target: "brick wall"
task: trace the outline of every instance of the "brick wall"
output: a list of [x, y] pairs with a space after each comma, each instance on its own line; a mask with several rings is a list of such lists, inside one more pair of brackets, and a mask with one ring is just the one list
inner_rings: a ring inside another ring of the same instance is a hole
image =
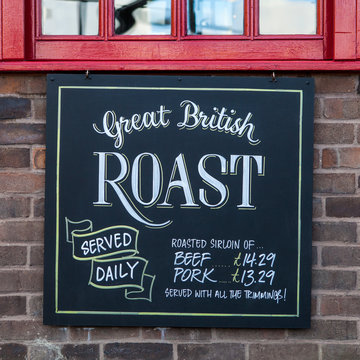
[[228, 360], [351, 360], [360, 359], [360, 129], [360, 113], [359, 76], [355, 74], [314, 74], [316, 86], [315, 116], [313, 231], [313, 257], [312, 326], [310, 330], [227, 329], [97, 328], [67, 328], [42, 326], [42, 298], [44, 197], [46, 80], [45, 75], [31, 74], [0, 74], [0, 359], [83, 359], [210, 360], [215, 359]]

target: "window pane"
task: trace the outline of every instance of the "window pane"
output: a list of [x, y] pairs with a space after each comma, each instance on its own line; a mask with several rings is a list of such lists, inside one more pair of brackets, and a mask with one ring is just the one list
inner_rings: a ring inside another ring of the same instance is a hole
[[260, 34], [316, 34], [317, 22], [317, 7], [316, 0], [260, 0]]
[[115, 8], [115, 34], [132, 35], [167, 35], [171, 34], [171, 0], [114, 0]]
[[99, 0], [42, 0], [42, 34], [47, 35], [97, 35], [99, 26]]
[[188, 0], [188, 34], [213, 35], [236, 35], [243, 34], [244, 14], [244, 0]]

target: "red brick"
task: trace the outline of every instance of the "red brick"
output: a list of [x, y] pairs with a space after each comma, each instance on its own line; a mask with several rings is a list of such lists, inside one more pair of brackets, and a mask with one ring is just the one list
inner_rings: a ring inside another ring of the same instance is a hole
[[27, 173], [14, 173], [8, 172], [6, 173], [0, 173], [0, 188], [4, 193], [8, 192], [9, 193], [26, 193], [43, 192], [45, 188], [45, 178], [43, 174]]
[[26, 297], [24, 296], [0, 296], [0, 316], [26, 315]]
[[338, 266], [342, 267], [353, 266], [360, 266], [360, 247], [350, 246], [327, 246], [322, 249], [322, 264], [325, 266]]
[[314, 149], [313, 160], [313, 167], [314, 169], [318, 169], [320, 166], [320, 153], [318, 149]]
[[9, 123], [4, 124], [0, 124], [0, 144], [4, 145], [19, 144], [45, 144], [45, 124], [31, 124]]
[[21, 76], [17, 74], [7, 74], [5, 75], [0, 75], [0, 93], [5, 94], [14, 94], [18, 93], [20, 86], [21, 80], [23, 76]]
[[359, 147], [355, 148], [354, 147], [352, 148], [339, 148], [338, 151], [338, 166], [340, 167], [344, 167], [357, 169], [360, 168], [360, 149]]
[[20, 242], [24, 241], [26, 242], [31, 241], [35, 241], [42, 242], [44, 237], [44, 224], [43, 220], [37, 220], [35, 221], [15, 221], [0, 223], [0, 242]]
[[37, 339], [36, 341], [31, 344], [29, 351], [29, 360], [52, 360], [63, 359], [63, 357], [61, 353], [61, 343], [54, 343], [47, 340], [41, 339]]
[[32, 75], [16, 74], [8, 74], [0, 76], [0, 93], [6, 94], [7, 93], [14, 94], [18, 93], [29, 94], [46, 94], [46, 76], [41, 74]]
[[321, 314], [324, 315], [351, 316], [355, 316], [360, 317], [360, 296], [346, 295], [348, 296], [322, 296], [321, 301]]
[[13, 168], [28, 168], [30, 164], [30, 162], [29, 149], [23, 148], [1, 148], [0, 151], [0, 168], [8, 168], [6, 167]]
[[312, 320], [310, 329], [303, 329], [289, 330], [289, 339], [303, 339], [336, 340], [353, 340], [357, 339], [357, 325], [356, 321], [332, 320]]
[[314, 118], [321, 118], [323, 113], [322, 104], [322, 100], [319, 98], [315, 97], [314, 102]]
[[13, 218], [25, 217], [29, 217], [30, 213], [30, 199], [26, 198], [0, 198], [0, 219]]
[[346, 119], [356, 119], [360, 117], [360, 105], [359, 98], [355, 98], [357, 99], [346, 99], [344, 100], [343, 113], [343, 117]]
[[33, 153], [33, 167], [36, 169], [45, 169], [45, 157], [46, 153], [45, 152], [45, 148], [40, 148], [42, 149], [35, 149]]
[[173, 360], [173, 352], [172, 345], [168, 344], [160, 343], [110, 343], [105, 345], [104, 350], [104, 359], [131, 360]]
[[313, 178], [314, 181], [313, 188], [314, 193], [321, 193], [342, 194], [351, 194], [355, 192], [355, 174], [315, 174]]
[[322, 347], [322, 351], [323, 355], [322, 359], [325, 360], [353, 360], [360, 359], [360, 345], [342, 344], [324, 344]]
[[214, 331], [216, 331], [216, 338], [222, 340], [232, 341], [240, 339], [245, 340], [256, 340], [260, 341], [265, 340], [280, 340], [285, 339], [285, 330], [281, 329], [224, 329], [218, 328]]
[[43, 290], [43, 275], [42, 270], [0, 270], [0, 292], [11, 292], [24, 291], [37, 292]]
[[0, 337], [2, 341], [7, 340], [15, 341], [20, 340], [30, 340], [41, 339], [41, 341], [47, 340], [66, 341], [67, 339], [67, 333], [66, 329], [59, 327], [44, 326], [40, 322], [21, 320], [4, 320], [0, 322]]
[[353, 243], [357, 241], [357, 224], [353, 222], [314, 222], [312, 227], [313, 241], [327, 241], [338, 242]]
[[332, 149], [323, 149], [322, 154], [322, 168], [326, 169], [330, 168], [334, 168], [338, 166], [338, 154], [336, 150]]
[[30, 266], [43, 265], [44, 255], [44, 250], [43, 246], [31, 246], [30, 249]]
[[8, 266], [25, 265], [27, 260], [27, 248], [24, 246], [0, 246], [0, 266]]
[[44, 207], [44, 198], [39, 198], [41, 199], [34, 199], [33, 208], [33, 212], [35, 217], [44, 217], [44, 212], [45, 214]]
[[27, 360], [27, 347], [22, 344], [10, 343], [8, 344], [1, 344], [0, 347], [0, 359], [9, 360], [19, 360], [24, 359], [22, 360]]
[[29, 116], [31, 111], [31, 103], [29, 99], [24, 98], [12, 97], [7, 96], [5, 97], [0, 97], [0, 120], [5, 119], [5, 120], [12, 119], [25, 118]]
[[196, 341], [211, 340], [211, 329], [200, 329], [178, 328], [144, 328], [142, 332], [143, 338], [148, 339], [176, 340], [189, 341]]
[[71, 327], [70, 330], [70, 339], [73, 341], [89, 341], [89, 338], [91, 341], [104, 340], [109, 340], [118, 339], [116, 340], [125, 339], [130, 339], [132, 338], [138, 340], [140, 336], [140, 328], [136, 327], [88, 327], [84, 328], [78, 327]]
[[315, 124], [314, 129], [314, 144], [352, 144], [354, 141], [354, 125], [352, 124], [329, 123], [325, 124], [326, 123]]
[[317, 248], [316, 246], [312, 246], [312, 265], [317, 265], [318, 261], [318, 253]]
[[322, 202], [321, 198], [318, 198], [314, 197], [313, 199], [312, 214], [313, 218], [317, 218], [322, 216], [323, 212], [323, 209]]
[[31, 296], [29, 302], [29, 314], [31, 317], [38, 318], [42, 318], [43, 314], [43, 297], [40, 295], [34, 295], [36, 296]]
[[324, 99], [324, 117], [330, 119], [341, 119], [343, 114], [343, 99], [339, 98], [332, 98], [328, 99]]
[[62, 347], [62, 348], [61, 352], [65, 359], [78, 360], [84, 359], [87, 360], [96, 360], [100, 359], [99, 348], [99, 346], [95, 344], [67, 344]]
[[355, 119], [359, 118], [360, 114], [359, 102], [358, 99], [340, 98], [325, 98], [324, 101], [324, 117], [328, 119]]
[[34, 116], [35, 120], [45, 120], [46, 118], [46, 99], [44, 98], [37, 98], [32, 100], [33, 104], [34, 112]]
[[[337, 320], [340, 322], [334, 322], [334, 320], [318, 320], [313, 321], [312, 328], [308, 330], [285, 330], [290, 340], [269, 342], [272, 340], [283, 340], [284, 330], [256, 329], [216, 329], [212, 330], [216, 338], [220, 342], [220, 350], [213, 350], [214, 352], [218, 354], [218, 359], [226, 359], [227, 351], [220, 351], [230, 344], [227, 343], [233, 341], [238, 347], [243, 340], [246, 342], [245, 348], [249, 348], [249, 353], [246, 358], [253, 360], [266, 359], [294, 359], [298, 360], [304, 358], [300, 348], [303, 346], [307, 349], [309, 345], [314, 348], [322, 346], [322, 360], [330, 360], [339, 359], [343, 360], [352, 359], [359, 357], [357, 344], [358, 340], [356, 329], [356, 319], [352, 321]], [[111, 341], [117, 340], [123, 343], [124, 339], [133, 338], [136, 343], [132, 349], [137, 347], [137, 351], [129, 351], [129, 347], [124, 346], [126, 358], [131, 359], [132, 357], [141, 359], [142, 351], [142, 342], [139, 338], [140, 334], [140, 328], [97, 328], [90, 330], [76, 328], [72, 328], [70, 332], [70, 341], [69, 347], [74, 346], [76, 341], [85, 342], [89, 336], [90, 341], [100, 341], [104, 339]], [[144, 338], [148, 339], [152, 344], [158, 339], [159, 346], [166, 345], [170, 347], [174, 346], [179, 346], [178, 341], [182, 342], [187, 341], [191, 343], [189, 346], [211, 346], [215, 349], [219, 344], [215, 343], [209, 344], [213, 339], [206, 337], [211, 334], [209, 329], [169, 329], [164, 332], [166, 344], [160, 341], [161, 335], [161, 331], [148, 328], [141, 329]], [[356, 222], [346, 223], [347, 222], [334, 223], [322, 222], [317, 226], [314, 238], [315, 241], [324, 241], [352, 243], [356, 242]], [[316, 269], [314, 281], [314, 288], [337, 290], [350, 287], [352, 289], [354, 271], [336, 270], [329, 271]], [[25, 229], [25, 221], [21, 222], [13, 222], [17, 225], [6, 223], [2, 221], [0, 225], [0, 239], [21, 239], [15, 241], [42, 241], [42, 237], [37, 236], [43, 230], [35, 229], [35, 236], [29, 229]], [[328, 149], [320, 150], [322, 154], [322, 168], [332, 168], [340, 166], [337, 162], [337, 149]], [[37, 295], [35, 296], [27, 295], [29, 299], [28, 316], [37, 317], [40, 322], [42, 297]], [[321, 203], [326, 199], [320, 195], [314, 199], [314, 205], [313, 212], [316, 217], [320, 217], [325, 214]], [[43, 216], [43, 199], [33, 199], [33, 210], [34, 216]], [[332, 344], [320, 340], [332, 340], [332, 342], [339, 342], [344, 338], [352, 342], [349, 344]], [[69, 341], [65, 331], [61, 330], [66, 334], [61, 338], [57, 331], [53, 338], [58, 337], [59, 341]], [[38, 325], [45, 330], [40, 330], [37, 335], [42, 336], [45, 331], [50, 333], [54, 330]], [[254, 351], [255, 346], [267, 346], [268, 352], [264, 351]], [[321, 299], [330, 295], [323, 295], [324, 291], [316, 293], [321, 306]], [[318, 153], [318, 149], [315, 150], [315, 166], [319, 167]], [[61, 347], [64, 343], [47, 343], [54, 348]], [[194, 357], [207, 359], [201, 352], [199, 356], [193, 350]], [[286, 353], [281, 350], [273, 350], [278, 346], [286, 348]], [[232, 357], [232, 360], [238, 358], [242, 359], [244, 355], [241, 351], [239, 356]], [[44, 355], [41, 359], [47, 359], [56, 358], [57, 354], [52, 357]], [[9, 227], [13, 230], [8, 230], [5, 236], [2, 230]], [[2, 342], [6, 341], [2, 335], [3, 334], [0, 330], [0, 338]], [[21, 335], [26, 330], [21, 329], [16, 331]], [[327, 251], [328, 244], [325, 244], [324, 250], [325, 255]], [[27, 341], [31, 341], [30, 335], [24, 335], [25, 338], [29, 337]], [[0, 312], [3, 309], [0, 296]], [[307, 360], [313, 358], [310, 351], [310, 356], [306, 357]], [[309, 340], [311, 344], [306, 343], [302, 339]], [[12, 334], [6, 336], [15, 336], [15, 329]], [[290, 341], [295, 338], [296, 345]], [[324, 244], [315, 244], [322, 248]], [[316, 296], [311, 300], [316, 303]], [[25, 321], [25, 327], [28, 327], [28, 322]], [[0, 167], [1, 166], [1, 150], [0, 152]], [[173, 355], [171, 349], [171, 359], [177, 352]], [[184, 354], [179, 352], [179, 358]], [[116, 359], [116, 355], [109, 355]], [[12, 359], [11, 354], [6, 357]], [[258, 344], [253, 344], [258, 341], [262, 343]], [[38, 359], [30, 356], [32, 360]], [[340, 89], [344, 84], [339, 84]], [[42, 247], [35, 246], [38, 250]], [[39, 337], [34, 335], [34, 340]], [[346, 81], [346, 75], [342, 78]], [[353, 249], [357, 246], [349, 246]], [[260, 357], [254, 357], [258, 353]], [[28, 156], [27, 165], [30, 161]], [[321, 250], [319, 250], [319, 257], [321, 254]], [[348, 150], [341, 148], [341, 151]], [[353, 75], [357, 79], [358, 75]], [[38, 222], [42, 227], [42, 222]], [[31, 329], [31, 331], [36, 332], [36, 330]], [[0, 359], [2, 353], [0, 349]], [[73, 356], [77, 355], [74, 351]], [[323, 190], [324, 184], [321, 184]], [[0, 213], [2, 208], [0, 204]], [[175, 344], [171, 346], [170, 342]], [[37, 197], [42, 196], [40, 193]], [[199, 344], [200, 341], [205, 343]], [[40, 102], [44, 102], [42, 98]], [[0, 262], [2, 258], [0, 254]]]
[[339, 168], [339, 167], [356, 169], [360, 168], [360, 147], [353, 147], [351, 148], [341, 148], [335, 149], [324, 149], [322, 153], [322, 167], [325, 168]]
[[245, 349], [244, 345], [237, 343], [212, 343], [210, 344], [182, 344], [178, 345], [178, 359], [181, 360], [235, 360], [245, 360]]
[[360, 217], [360, 198], [350, 197], [342, 197], [332, 198], [326, 198], [326, 215], [332, 217], [343, 217], [347, 218]]
[[311, 297], [311, 315], [314, 316], [318, 314], [317, 305], [317, 296], [313, 295]]
[[315, 289], [340, 290], [351, 290], [356, 288], [356, 283], [357, 273], [354, 271], [318, 270], [313, 270], [312, 275], [312, 288]]
[[42, 94], [40, 95], [46, 94], [46, 76], [42, 74], [34, 74], [30, 75], [22, 76], [20, 81], [20, 85], [18, 91], [19, 93], [24, 94], [31, 94], [29, 95], [38, 94]]
[[296, 344], [287, 343], [285, 344], [250, 344], [249, 349], [249, 359], [254, 360], [295, 360], [318, 360], [318, 346], [315, 344], [306, 344], [308, 343]]
[[329, 75], [327, 74], [315, 75], [315, 89], [316, 93], [356, 93], [358, 84], [358, 76], [349, 74], [341, 75], [336, 75], [333, 73]]

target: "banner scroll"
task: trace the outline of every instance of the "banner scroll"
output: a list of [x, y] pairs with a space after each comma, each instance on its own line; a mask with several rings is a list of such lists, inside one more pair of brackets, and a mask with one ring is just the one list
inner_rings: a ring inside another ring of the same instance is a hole
[[66, 233], [66, 241], [73, 244], [73, 258], [79, 261], [91, 261], [91, 271], [89, 279], [89, 285], [98, 288], [106, 290], [120, 288], [125, 288], [125, 298], [129, 300], [145, 300], [152, 301], [152, 289], [155, 277], [145, 273], [148, 261], [138, 255], [137, 244], [139, 231], [132, 227], [121, 225], [113, 226], [94, 231], [92, 221], [88, 219], [77, 221], [72, 221], [65, 217]]

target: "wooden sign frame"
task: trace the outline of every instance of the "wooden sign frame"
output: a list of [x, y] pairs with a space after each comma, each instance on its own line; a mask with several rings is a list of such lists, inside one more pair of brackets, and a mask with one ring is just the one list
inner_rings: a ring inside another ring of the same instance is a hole
[[310, 327], [313, 110], [314, 88], [312, 78], [247, 78], [215, 76], [154, 76], [66, 75], [48, 75], [47, 108], [47, 128], [44, 323], [59, 325], [105, 326], [258, 327]]

